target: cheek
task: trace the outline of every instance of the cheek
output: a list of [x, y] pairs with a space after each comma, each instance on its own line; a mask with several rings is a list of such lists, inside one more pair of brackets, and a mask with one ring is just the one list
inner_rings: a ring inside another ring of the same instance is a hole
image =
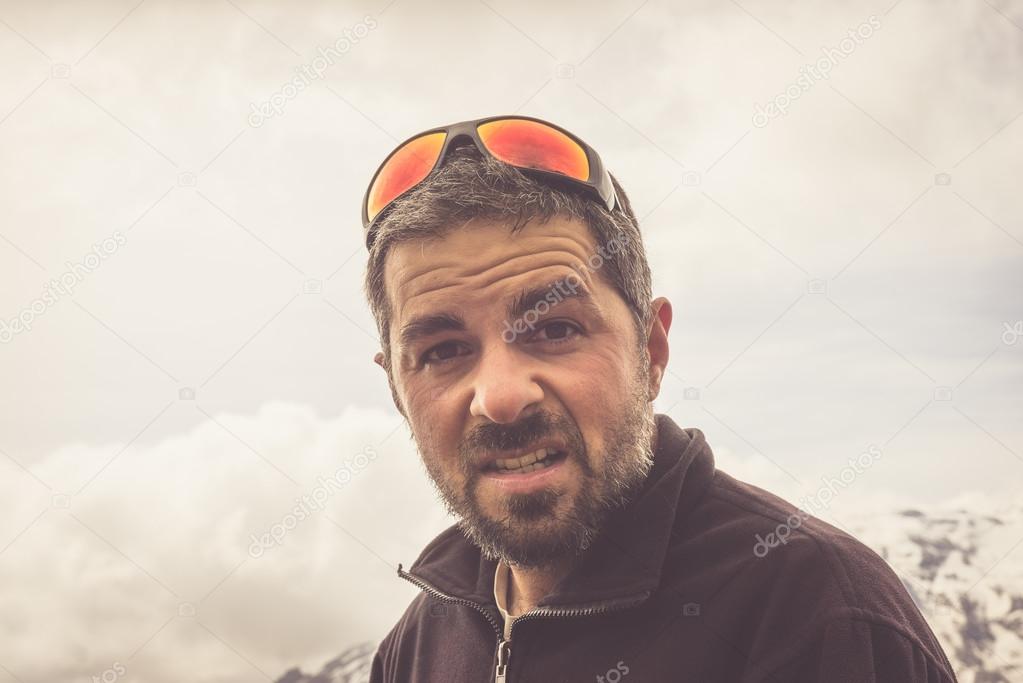
[[460, 423], [457, 415], [454, 411], [454, 402], [450, 400], [450, 393], [438, 388], [414, 387], [409, 386], [406, 396], [406, 405], [409, 419], [417, 442], [425, 458], [442, 465], [456, 461], [458, 456], [459, 435], [458, 428]]
[[618, 404], [633, 381], [635, 359], [612, 343], [597, 345], [586, 353], [579, 354], [559, 369], [559, 373], [567, 379], [575, 390], [566, 398], [582, 405], [598, 405], [603, 409]]
[[422, 381], [415, 381], [406, 385], [406, 404], [410, 418], [414, 422], [429, 428], [434, 432], [441, 431], [456, 421], [454, 397], [455, 393], [442, 383], [434, 383]]
[[613, 423], [616, 412], [622, 409], [622, 405], [608, 393], [605, 386], [603, 391], [598, 389], [591, 392], [586, 406], [572, 410], [577, 416], [577, 421], [587, 447], [587, 452], [591, 466], [599, 472], [604, 469], [604, 460], [607, 456], [606, 450], [607, 444], [606, 435], [609, 425]]
[[405, 384], [405, 402], [411, 415], [419, 415], [431, 408], [431, 400], [433, 392], [426, 384], [410, 383]]
[[591, 466], [600, 472], [603, 468], [602, 458], [606, 447], [606, 433], [610, 425], [615, 424], [619, 415], [627, 409], [626, 400], [631, 394], [630, 383], [636, 381], [631, 367], [635, 360], [618, 349], [609, 345], [576, 358], [560, 372], [556, 390], [560, 400], [580, 431], [586, 445]]

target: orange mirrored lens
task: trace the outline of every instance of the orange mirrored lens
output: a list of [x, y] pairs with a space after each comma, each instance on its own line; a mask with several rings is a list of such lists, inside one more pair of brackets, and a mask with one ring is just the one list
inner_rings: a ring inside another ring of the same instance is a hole
[[369, 219], [373, 220], [380, 211], [396, 198], [424, 179], [428, 175], [435, 165], [446, 137], [444, 131], [424, 135], [409, 141], [390, 156], [378, 173], [369, 194], [367, 209]]
[[561, 173], [576, 179], [587, 181], [590, 176], [589, 163], [584, 149], [574, 140], [560, 131], [542, 123], [519, 119], [506, 119], [481, 124], [477, 129], [480, 138], [492, 154], [502, 161], [519, 167], [534, 168]]

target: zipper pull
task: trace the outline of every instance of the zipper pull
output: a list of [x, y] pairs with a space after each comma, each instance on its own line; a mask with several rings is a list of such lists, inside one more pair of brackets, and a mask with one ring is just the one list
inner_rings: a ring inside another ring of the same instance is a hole
[[495, 679], [495, 683], [505, 683], [507, 674], [507, 670], [511, 649], [510, 641], [502, 639], [498, 642], [497, 657], [497, 662]]

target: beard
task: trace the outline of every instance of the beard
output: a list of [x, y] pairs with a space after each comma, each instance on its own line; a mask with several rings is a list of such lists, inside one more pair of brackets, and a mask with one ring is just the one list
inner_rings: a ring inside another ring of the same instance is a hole
[[[458, 525], [470, 542], [477, 546], [485, 558], [530, 568], [548, 567], [581, 554], [591, 546], [611, 511], [626, 505], [643, 484], [653, 464], [652, 441], [656, 427], [648, 396], [648, 373], [644, 352], [640, 357], [639, 370], [618, 415], [608, 415], [603, 433], [603, 453], [589, 454], [578, 426], [568, 417], [539, 411], [513, 424], [488, 423], [476, 428], [458, 448], [458, 465], [462, 475], [460, 480], [445, 473], [438, 458], [423, 457], [423, 462], [448, 511], [458, 519]], [[560, 437], [566, 445], [566, 464], [574, 460], [581, 474], [574, 493], [554, 484], [528, 493], [505, 494], [499, 503], [504, 515], [495, 517], [486, 513], [478, 495], [478, 484], [483, 475], [478, 464], [480, 454], [495, 450], [508, 450], [526, 447], [545, 437]]]

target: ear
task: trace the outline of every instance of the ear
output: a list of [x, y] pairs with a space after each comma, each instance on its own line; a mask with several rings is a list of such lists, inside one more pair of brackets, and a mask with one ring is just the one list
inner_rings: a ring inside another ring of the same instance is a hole
[[647, 341], [647, 347], [650, 359], [649, 378], [649, 400], [653, 401], [659, 394], [660, 386], [665, 372], [669, 357], [668, 333], [672, 320], [672, 308], [670, 302], [664, 297], [659, 297], [651, 303], [652, 319]]
[[374, 356], [373, 360], [377, 364], [382, 368], [386, 369], [384, 362], [384, 356], [382, 352], [378, 351]]

